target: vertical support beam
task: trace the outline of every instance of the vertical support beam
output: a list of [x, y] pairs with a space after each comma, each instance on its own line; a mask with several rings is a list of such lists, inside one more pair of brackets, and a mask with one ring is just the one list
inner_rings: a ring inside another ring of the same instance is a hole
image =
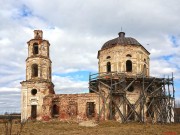
[[[161, 99], [159, 99], [163, 102], [159, 104], [161, 104], [161, 111], [162, 119], [162, 123], [166, 123], [167, 122], [168, 108], [167, 109], [168, 102], [167, 104], [168, 97], [165, 95], [163, 95], [163, 91], [161, 89]], [[166, 85], [166, 80], [164, 77], [164, 81], [163, 79], [164, 82], [163, 85]], [[167, 89], [167, 94], [169, 94], [168, 91]]]
[[171, 96], [169, 87], [170, 83], [169, 82], [170, 80], [168, 75], [168, 82], [167, 80], [168, 88], [168, 100], [170, 96]]
[[161, 106], [162, 106], [161, 111], [162, 118], [162, 122], [166, 122], [167, 120], [167, 116], [166, 118], [165, 114], [169, 115], [168, 114], [167, 102], [165, 102], [169, 99], [167, 98], [169, 97], [165, 96], [169, 94], [167, 90], [166, 89], [166, 80], [164, 77], [163, 82], [163, 87], [165, 92], [163, 94], [163, 90], [162, 89], [161, 95], [161, 99], [160, 100], [162, 101]]
[[111, 80], [110, 84], [111, 82], [110, 95], [110, 101], [109, 105], [110, 113], [110, 120], [112, 120], [112, 72], [111, 74], [111, 78], [110, 82]]
[[[173, 93], [173, 101], [171, 97], [171, 103], [172, 107], [171, 110], [175, 108], [175, 94], [174, 96], [175, 92], [174, 86], [174, 82], [173, 71], [172, 74], [172, 81]], [[173, 112], [173, 118], [174, 116], [174, 110]]]
[[170, 89], [169, 87], [170, 83], [169, 75], [168, 78], [168, 83], [167, 81], [168, 87], [168, 100], [167, 98], [168, 102], [166, 106], [168, 107], [166, 107], [168, 112], [167, 114], [168, 114], [170, 118], [169, 119], [170, 124], [171, 122], [171, 102], [170, 104], [171, 100], [170, 102], [171, 98]]
[[163, 95], [166, 95], [166, 90], [165, 86], [165, 82], [164, 80], [163, 87]]
[[101, 94], [101, 89], [99, 81], [97, 81], [98, 88], [99, 92], [99, 112], [98, 121], [100, 121], [100, 116], [101, 118], [100, 113], [100, 96], [102, 93]]
[[103, 102], [104, 114], [104, 120], [106, 120], [106, 115], [105, 117], [106, 113], [105, 114], [106, 107], [105, 109], [106, 105], [105, 107], [106, 102], [105, 98], [103, 98]]
[[142, 115], [141, 113], [142, 122], [144, 122], [144, 115], [145, 117], [144, 113], [144, 109], [145, 101], [144, 103], [145, 98], [144, 100], [145, 95], [144, 92], [145, 88], [144, 90], [145, 86], [144, 85], [145, 81], [144, 83], [144, 75], [145, 77], [144, 72], [145, 69], [143, 69], [143, 86], [141, 96], [143, 97], [141, 101], [142, 106], [141, 104], [142, 110]]
[[[172, 81], [173, 93], [173, 99], [175, 99], [175, 92], [174, 86], [174, 82], [173, 71], [172, 74]], [[175, 100], [174, 101], [174, 108], [175, 106]]]
[[174, 91], [175, 93], [174, 86], [174, 82], [173, 71], [172, 73], [172, 80], [173, 92], [173, 99], [174, 97]]

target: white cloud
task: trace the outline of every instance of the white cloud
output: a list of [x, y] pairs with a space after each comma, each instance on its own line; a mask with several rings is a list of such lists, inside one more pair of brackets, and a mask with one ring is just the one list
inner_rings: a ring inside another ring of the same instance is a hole
[[75, 80], [75, 79], [71, 77], [67, 77], [53, 76], [52, 80], [53, 80], [55, 87], [56, 94], [57, 93], [64, 93], [68, 94], [73, 93], [82, 93], [87, 92], [88, 88], [88, 82], [86, 81]]
[[151, 75], [154, 76], [160, 77], [164, 77], [165, 74], [166, 77], [169, 76], [171, 77], [172, 73], [177, 73], [178, 77], [179, 75], [177, 68], [176, 68], [168, 62], [166, 60], [158, 59], [154, 59], [154, 60], [150, 62], [150, 67]]
[[18, 88], [11, 87], [13, 88], [7, 87], [1, 87], [0, 90], [0, 92], [20, 92], [20, 89]]

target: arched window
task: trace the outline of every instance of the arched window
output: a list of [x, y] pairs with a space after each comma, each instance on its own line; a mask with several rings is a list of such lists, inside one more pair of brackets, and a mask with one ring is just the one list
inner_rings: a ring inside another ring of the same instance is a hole
[[39, 53], [39, 50], [38, 45], [39, 44], [35, 43], [33, 45], [33, 54], [35, 55]]
[[145, 64], [146, 63], [146, 59], [144, 59]]
[[126, 72], [132, 72], [132, 62], [129, 60], [127, 60], [126, 63]]
[[38, 75], [38, 65], [37, 64], [33, 64], [32, 67], [32, 77], [37, 77]]
[[146, 64], [144, 64], [144, 70], [143, 68], [144, 74], [145, 75], [147, 75], [147, 71]]
[[109, 62], [107, 62], [107, 72], [111, 72], [111, 63]]
[[127, 91], [132, 92], [134, 91], [134, 87], [132, 86], [130, 86], [127, 90]]
[[133, 57], [129, 54], [127, 54], [126, 57]]
[[53, 104], [52, 112], [52, 116], [55, 117], [57, 115], [59, 115], [59, 107], [55, 104], [54, 106]]
[[110, 59], [112, 57], [108, 56], [107, 55], [106, 59]]
[[51, 80], [51, 67], [49, 67], [49, 77]]

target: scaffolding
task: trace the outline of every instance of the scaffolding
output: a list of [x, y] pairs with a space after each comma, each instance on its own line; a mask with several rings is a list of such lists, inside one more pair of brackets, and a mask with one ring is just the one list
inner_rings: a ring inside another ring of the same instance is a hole
[[[119, 117], [121, 122], [124, 123], [131, 121], [145, 122], [160, 123], [169, 123], [174, 122], [174, 113], [173, 111], [175, 103], [175, 99], [174, 95], [175, 91], [174, 88], [173, 73], [171, 78], [159, 78], [146, 76], [142, 73], [143, 74], [131, 75], [126, 74], [128, 73], [110, 72], [103, 72], [105, 73], [89, 74], [89, 89], [90, 93], [95, 93], [99, 95], [99, 109], [98, 120], [102, 119], [106, 119], [113, 120], [115, 117], [115, 115]], [[132, 104], [128, 95], [129, 91], [130, 91], [132, 86], [138, 84], [140, 86], [137, 100]], [[108, 118], [105, 116], [108, 112]]]

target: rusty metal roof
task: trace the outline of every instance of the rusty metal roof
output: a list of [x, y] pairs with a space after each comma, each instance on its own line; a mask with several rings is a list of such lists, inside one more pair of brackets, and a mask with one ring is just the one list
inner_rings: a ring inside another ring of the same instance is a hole
[[141, 45], [137, 40], [131, 37], [125, 37], [125, 33], [124, 32], [120, 32], [119, 35], [120, 36], [116, 38], [108, 41], [102, 46], [101, 50], [102, 50], [106, 49], [111, 48], [118, 45]]

